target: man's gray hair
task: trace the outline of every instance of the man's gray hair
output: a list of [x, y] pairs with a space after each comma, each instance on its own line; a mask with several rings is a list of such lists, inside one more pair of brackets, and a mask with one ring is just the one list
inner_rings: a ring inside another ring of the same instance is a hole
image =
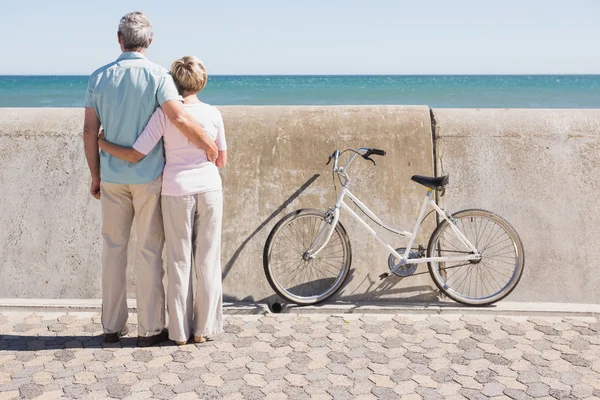
[[120, 21], [118, 30], [121, 35], [123, 46], [127, 50], [138, 49], [142, 48], [144, 49], [149, 47], [152, 36], [152, 27], [151, 22], [147, 15], [141, 12], [131, 12], [122, 17]]

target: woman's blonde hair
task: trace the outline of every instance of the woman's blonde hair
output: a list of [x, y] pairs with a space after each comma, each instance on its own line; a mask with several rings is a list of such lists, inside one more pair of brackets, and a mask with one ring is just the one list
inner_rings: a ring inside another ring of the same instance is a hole
[[201, 60], [193, 56], [186, 56], [173, 62], [171, 69], [171, 74], [176, 85], [180, 92], [186, 91], [195, 92], [201, 91], [205, 86], [207, 82], [207, 72]]

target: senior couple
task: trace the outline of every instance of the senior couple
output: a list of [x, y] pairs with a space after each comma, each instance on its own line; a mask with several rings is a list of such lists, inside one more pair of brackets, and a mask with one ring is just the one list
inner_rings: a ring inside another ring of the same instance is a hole
[[[221, 233], [222, 217], [222, 200], [221, 179], [217, 168], [225, 167], [227, 155], [223, 121], [218, 109], [199, 101], [196, 95], [206, 85], [207, 75], [204, 66], [197, 58], [188, 56], [173, 62], [170, 72], [145, 58], [145, 53], [153, 39], [151, 23], [146, 14], [134, 12], [121, 17], [117, 38], [123, 52], [117, 60], [95, 71], [90, 77], [85, 102], [84, 141], [85, 152], [92, 179], [90, 194], [101, 202], [103, 247], [102, 256], [102, 324], [106, 342], [117, 342], [126, 333], [128, 315], [126, 289], [127, 251], [132, 223], [135, 218], [137, 237], [135, 256], [136, 291], [138, 322], [138, 346], [148, 347], [169, 339], [180, 345], [187, 343], [193, 336], [195, 342], [204, 342], [209, 337], [222, 332]], [[163, 247], [166, 247], [168, 284], [167, 293], [168, 331], [165, 327], [165, 299], [162, 257]]]

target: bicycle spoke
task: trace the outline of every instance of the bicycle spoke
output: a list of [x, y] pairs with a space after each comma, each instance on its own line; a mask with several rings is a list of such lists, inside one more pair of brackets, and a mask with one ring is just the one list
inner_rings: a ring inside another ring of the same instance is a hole
[[[499, 289], [501, 290], [503, 287], [497, 280], [494, 274], [492, 274], [489, 270], [488, 272], [487, 265], [485, 271], [490, 275], [495, 282]], [[485, 264], [484, 265], [485, 267]]]
[[[453, 247], [454, 249], [459, 250], [460, 250], [459, 247], [455, 246], [449, 239], [445, 239], [448, 240], [444, 243], [446, 244]], [[462, 244], [462, 242], [459, 242], [457, 238], [452, 235], [449, 235], [450, 239], [454, 240], [457, 243]]]
[[286, 278], [294, 274], [302, 264], [305, 261], [301, 259], [300, 261], [299, 261], [290, 268], [288, 268], [288, 270], [287, 274], [283, 275], [282, 278]]
[[482, 252], [486, 251], [491, 244], [494, 243], [495, 240], [499, 233], [500, 234], [502, 231], [502, 227], [498, 225], [497, 228], [496, 232], [495, 232], [493, 237], [488, 241], [481, 251]]

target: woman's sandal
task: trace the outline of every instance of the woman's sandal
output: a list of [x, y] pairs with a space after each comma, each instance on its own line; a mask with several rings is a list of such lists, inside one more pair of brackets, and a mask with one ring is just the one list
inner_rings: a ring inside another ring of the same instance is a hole
[[195, 336], [194, 337], [194, 342], [197, 343], [203, 343], [207, 341], [208, 339], [207, 337]]
[[177, 341], [173, 340], [173, 341], [176, 345], [181, 346], [185, 345], [189, 343], [191, 338], [188, 339], [184, 341]]

